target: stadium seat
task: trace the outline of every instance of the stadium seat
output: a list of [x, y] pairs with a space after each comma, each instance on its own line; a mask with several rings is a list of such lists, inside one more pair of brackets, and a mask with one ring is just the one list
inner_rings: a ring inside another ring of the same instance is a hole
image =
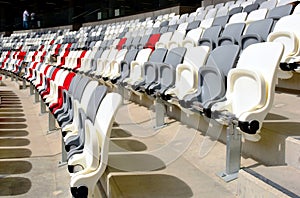
[[251, 45], [242, 52], [236, 67], [229, 72], [227, 80], [227, 85], [226, 100], [222, 102], [214, 104], [212, 108], [213, 112], [212, 115], [214, 118], [222, 123], [221, 119], [228, 117], [235, 118], [239, 121], [238, 125], [241, 131], [245, 132], [244, 136], [247, 140], [256, 141], [260, 140], [260, 135], [258, 133], [260, 130], [265, 117], [271, 108], [273, 103], [276, 79], [276, 72], [280, 62], [283, 51], [283, 45], [276, 42], [265, 42]]
[[222, 99], [224, 97], [226, 90], [226, 78], [230, 70], [235, 67], [238, 58], [239, 52], [239, 46], [235, 45], [225, 45], [216, 48], [210, 52], [207, 62], [204, 66], [199, 68], [198, 73], [197, 92], [186, 96], [182, 99], [179, 102], [182, 108], [188, 109], [190, 111], [194, 111], [202, 113], [208, 113], [209, 117], [209, 110], [212, 104], [217, 101]]
[[[78, 164], [84, 167], [81, 171], [77, 172], [72, 175], [70, 184], [71, 188], [71, 192], [74, 197], [93, 197], [94, 189], [97, 182], [100, 178], [104, 172], [108, 163], [108, 157], [109, 139], [113, 122], [114, 121], [114, 117], [118, 109], [121, 104], [122, 98], [119, 94], [115, 93], [108, 93], [105, 97], [99, 107], [94, 125], [88, 118], [85, 123], [86, 139], [83, 151], [83, 153], [74, 155], [71, 158], [68, 163], [70, 165], [74, 165]], [[107, 116], [103, 116], [104, 113]]]

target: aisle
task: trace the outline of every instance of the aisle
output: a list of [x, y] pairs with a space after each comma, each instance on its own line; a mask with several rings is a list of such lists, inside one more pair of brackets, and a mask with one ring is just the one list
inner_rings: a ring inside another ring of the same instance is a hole
[[47, 135], [48, 123], [48, 113], [40, 115], [40, 108], [39, 103], [34, 103], [34, 97], [29, 95], [29, 89], [23, 90], [19, 90], [18, 84], [8, 79], [4, 79], [0, 91], [1, 102], [0, 107], [0, 196], [11, 197], [59, 197], [63, 198], [67, 197], [71, 197], [69, 191], [69, 176], [67, 172], [66, 166], [58, 167], [58, 163], [61, 158], [61, 138], [59, 129]]

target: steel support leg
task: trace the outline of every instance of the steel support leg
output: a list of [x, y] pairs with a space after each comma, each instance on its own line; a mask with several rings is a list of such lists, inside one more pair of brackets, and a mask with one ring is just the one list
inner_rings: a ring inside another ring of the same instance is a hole
[[46, 106], [43, 100], [40, 100], [40, 113], [42, 114], [46, 113]]
[[35, 91], [35, 103], [38, 103], [40, 101], [39, 96], [39, 95], [38, 91]]
[[48, 133], [47, 134], [51, 133], [51, 131], [53, 131], [57, 129], [56, 125], [56, 121], [54, 115], [50, 112], [49, 111], [48, 116], [49, 114], [48, 119], [49, 117], [48, 122]]
[[34, 93], [34, 88], [32, 84], [30, 84], [30, 95], [33, 95]]
[[26, 89], [26, 80], [25, 79], [21, 80], [23, 81], [22, 89]]
[[62, 141], [61, 147], [62, 146], [61, 161], [59, 161], [59, 166], [58, 164], [59, 167], [64, 165], [67, 164], [67, 153], [65, 149], [65, 145], [63, 137], [61, 141]]
[[166, 126], [165, 121], [166, 108], [164, 103], [163, 102], [160, 98], [156, 98], [155, 103], [155, 112], [156, 116], [155, 121], [155, 126], [154, 128], [158, 129], [163, 127]]
[[226, 144], [227, 142], [226, 149], [226, 169], [225, 171], [218, 174], [217, 175], [221, 177], [224, 181], [228, 182], [233, 180], [237, 178], [238, 177], [238, 173], [240, 169], [241, 153], [241, 133], [240, 131], [236, 129], [236, 125], [234, 124], [230, 124], [227, 129], [227, 135]]

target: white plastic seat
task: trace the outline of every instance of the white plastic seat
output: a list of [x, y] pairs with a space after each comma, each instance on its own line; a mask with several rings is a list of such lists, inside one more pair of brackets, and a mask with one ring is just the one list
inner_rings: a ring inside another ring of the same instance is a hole
[[173, 32], [167, 32], [163, 34], [160, 36], [160, 38], [158, 42], [156, 42], [155, 47], [156, 48], [165, 48], [167, 43], [169, 42], [173, 34]]
[[254, 21], [256, 21], [260, 20], [265, 19], [266, 16], [268, 12], [268, 9], [257, 9], [259, 10], [255, 10], [249, 13], [245, 22], [247, 23], [245, 24], [248, 24]]
[[119, 72], [119, 68], [121, 61], [123, 61], [125, 57], [128, 50], [127, 49], [123, 49], [119, 51], [114, 60], [110, 62], [110, 67], [109, 72], [104, 73], [103, 76], [105, 78], [109, 78], [111, 79], [117, 76]]
[[[284, 46], [284, 52], [281, 61], [281, 63], [290, 63], [299, 62], [300, 58], [300, 48], [299, 44], [300, 38], [300, 28], [298, 24], [298, 22], [300, 18], [300, 14], [293, 14], [295, 15], [291, 15], [283, 17], [277, 22], [272, 33], [270, 33], [267, 39], [270, 42], [278, 42], [283, 44]], [[283, 79], [287, 79], [292, 77], [292, 75], [293, 75], [291, 71], [285, 71], [279, 70], [278, 77]], [[295, 68], [296, 71], [300, 69], [298, 65], [298, 68]]]
[[176, 30], [173, 34], [170, 40], [166, 45], [167, 50], [168, 49], [171, 49], [177, 47], [179, 47], [185, 36], [185, 31], [180, 31]]
[[205, 65], [210, 49], [208, 46], [196, 46], [198, 47], [193, 47], [187, 48], [187, 52], [186, 52], [183, 63], [178, 65], [176, 68], [176, 77], [175, 84], [174, 88], [172, 88], [166, 91], [166, 95], [170, 95], [171, 97], [172, 98], [167, 101], [169, 102], [178, 105], [178, 100], [182, 100], [186, 95], [191, 94], [197, 91], [197, 89], [198, 75], [197, 75], [199, 68]]
[[247, 17], [247, 13], [245, 12], [241, 12], [243, 13], [238, 13], [231, 16], [227, 24], [228, 26], [228, 24], [237, 23], [243, 23], [245, 22]]
[[137, 55], [136, 59], [130, 63], [130, 71], [129, 78], [124, 79], [123, 83], [124, 81], [128, 86], [133, 85], [137, 82], [142, 80], [143, 78], [143, 69], [144, 63], [148, 61], [149, 58], [152, 51], [150, 48], [145, 48], [147, 49], [142, 49]]
[[103, 100], [100, 105], [98, 110], [94, 124], [89, 120], [85, 120], [85, 133], [86, 139], [84, 145], [83, 153], [73, 155], [70, 159], [68, 163], [70, 165], [75, 165], [80, 164], [84, 169], [80, 171], [73, 174], [70, 181], [71, 191], [74, 197], [79, 194], [80, 188], [78, 187], [86, 187], [89, 191], [83, 196], [88, 197], [97, 197], [100, 195], [94, 195], [96, 184], [104, 172], [108, 163], [109, 140], [114, 119], [116, 113], [121, 104], [122, 98], [119, 94], [115, 93], [108, 93]]
[[[273, 103], [276, 79], [276, 73], [283, 51], [283, 45], [275, 42], [266, 42], [254, 44], [246, 48], [242, 53], [236, 67], [228, 72], [226, 99], [224, 102], [216, 103], [211, 110], [216, 111], [226, 111], [229, 113], [234, 115], [239, 121], [245, 123], [239, 126], [244, 133], [245, 138], [252, 141], [258, 141], [260, 138], [259, 132], [265, 117], [271, 108]], [[259, 124], [252, 128], [250, 126], [255, 119]]]

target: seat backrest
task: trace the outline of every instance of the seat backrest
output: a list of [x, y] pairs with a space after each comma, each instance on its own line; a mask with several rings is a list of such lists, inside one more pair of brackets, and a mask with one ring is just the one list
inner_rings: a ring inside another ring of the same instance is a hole
[[293, 7], [291, 4], [286, 4], [288, 5], [284, 5], [276, 7], [270, 10], [269, 11], [266, 18], [270, 18], [275, 20], [279, 20], [281, 17], [289, 15], [292, 13]]
[[187, 32], [193, 29], [194, 29], [198, 28], [201, 22], [202, 21], [195, 20], [197, 21], [190, 22], [187, 27], [186, 30]]
[[218, 47], [211, 51], [211, 52], [207, 60], [206, 66], [213, 66], [218, 68], [221, 70], [225, 77], [227, 76], [230, 70], [231, 69], [235, 67], [236, 65], [240, 49], [238, 45], [224, 45], [226, 46], [222, 46]]
[[82, 77], [81, 75], [75, 75], [74, 78], [73, 78], [68, 91], [72, 96], [75, 92], [76, 88], [80, 81]]
[[149, 39], [145, 46], [145, 48], [151, 48], [153, 51], [155, 48], [156, 41], [157, 43], [160, 38], [161, 34], [152, 34]]
[[258, 3], [255, 3], [248, 5], [245, 7], [244, 6], [243, 12], [245, 12], [249, 13], [253, 11], [258, 9], [259, 8], [259, 4]]
[[213, 26], [222, 26], [223, 27], [227, 24], [229, 17], [228, 15], [224, 15], [226, 16], [222, 16], [216, 17], [212, 25]]
[[[151, 64], [145, 63], [144, 66], [144, 73], [143, 71], [144, 80], [146, 84], [152, 82], [156, 82], [158, 78], [158, 68], [154, 65], [156, 64]], [[164, 60], [168, 51], [166, 48], [159, 48], [155, 50], [154, 50], [150, 56], [149, 59], [149, 63], [163, 63]]]
[[282, 44], [273, 42], [262, 43], [254, 44], [245, 49], [241, 55], [236, 68], [231, 71], [228, 78], [228, 89], [226, 94], [227, 98], [231, 100], [232, 113], [234, 113], [241, 121], [250, 121], [253, 119], [260, 121], [260, 128], [262, 122], [272, 105], [274, 97], [276, 78], [276, 73], [281, 57], [283, 49]]
[[211, 47], [209, 48], [214, 48], [217, 42], [217, 40], [221, 32], [222, 28], [221, 26], [213, 26], [205, 30], [201, 38], [198, 43], [198, 45], [205, 45]]
[[[184, 40], [182, 44], [183, 47], [196, 46], [198, 43], [198, 41], [202, 35], [203, 31], [203, 29], [199, 27], [199, 28], [194, 29], [190, 31], [186, 34], [186, 38]], [[192, 43], [190, 42], [186, 42], [188, 43], [184, 42], [188, 40], [191, 40], [192, 42]]]
[[[273, 23], [273, 19], [269, 18], [268, 19], [258, 20], [260, 21], [255, 21], [249, 24], [248, 28], [247, 28], [245, 33], [242, 37], [242, 40], [240, 41], [240, 45], [242, 49], [244, 49], [250, 45], [256, 43], [266, 41], [268, 36], [272, 29]], [[252, 36], [255, 35], [257, 36]]]
[[163, 33], [160, 37], [159, 41], [155, 44], [155, 48], [165, 47], [165, 44], [169, 41], [170, 41], [171, 38], [173, 34], [173, 32], [165, 32], [167, 33]]
[[182, 47], [177, 47], [175, 48], [174, 48], [168, 51], [168, 52], [164, 61], [164, 63], [171, 65], [174, 67], [175, 67], [180, 63], [182, 63], [184, 56], [186, 52], [186, 48]]
[[229, 24], [229, 25], [225, 27], [224, 31], [222, 32], [222, 36], [218, 38], [217, 46], [225, 45], [229, 45], [238, 43], [238, 41], [240, 41], [241, 36], [243, 33], [245, 27], [245, 23], [232, 23], [234, 24]]
[[298, 42], [296, 42], [300, 37], [300, 28], [298, 24], [299, 18], [300, 20], [300, 15], [298, 14], [294, 14], [296, 15], [290, 15], [283, 17], [279, 19], [275, 26], [273, 31], [268, 37], [268, 41], [273, 42], [279, 42], [283, 44], [284, 46], [284, 50], [282, 58], [282, 62], [285, 62], [288, 56], [298, 56], [300, 50]]
[[78, 101], [81, 101], [82, 96], [84, 91], [87, 84], [91, 81], [90, 78], [86, 77], [82, 77], [75, 88], [74, 93], [74, 94], [73, 98]]
[[241, 12], [243, 13], [238, 13], [231, 16], [228, 22], [228, 24], [234, 23], [238, 23], [245, 22], [245, 21], [247, 17], [247, 13], [245, 12]]
[[249, 13], [249, 14], [246, 21], [248, 23], [254, 21], [265, 19], [268, 12], [268, 9], [257, 9], [259, 10], [255, 10]]
[[169, 50], [164, 62], [166, 64], [161, 65], [159, 68], [159, 81], [162, 87], [164, 88], [174, 85], [176, 76], [175, 77], [175, 73], [177, 65], [183, 62], [183, 59], [186, 52], [186, 48], [182, 47], [178, 47], [170, 50]]
[[230, 17], [235, 14], [240, 13], [242, 12], [243, 8], [244, 7], [233, 7], [235, 8], [230, 9], [228, 14]]
[[89, 82], [88, 83], [85, 88], [82, 94], [82, 96], [80, 102], [81, 106], [79, 107], [82, 108], [86, 113], [87, 109], [88, 103], [90, 99], [92, 94], [98, 85], [99, 84], [98, 81], [93, 80]]
[[125, 61], [121, 61], [120, 66], [121, 76], [118, 81], [118, 82], [122, 82], [125, 78], [129, 76], [130, 68], [130, 63], [136, 58], [138, 51], [137, 49], [132, 49], [128, 51], [125, 57]]
[[[109, 143], [110, 141], [111, 131], [115, 116], [119, 107], [120, 107], [122, 100], [122, 98], [120, 94], [114, 93], [108, 93], [102, 101], [101, 105], [100, 105], [96, 116], [95, 123], [94, 125], [96, 130], [95, 137], [100, 139], [96, 142], [99, 142], [100, 149], [98, 147], [98, 152], [100, 151], [100, 153], [94, 153], [102, 158], [97, 160], [101, 162], [100, 163], [100, 165], [98, 169], [99, 171], [97, 174], [100, 178], [102, 174], [103, 174], [108, 163]], [[90, 138], [94, 138], [93, 136]]]
[[197, 73], [200, 67], [204, 66], [206, 62], [209, 52], [209, 47], [207, 46], [195, 46], [197, 47], [193, 47], [187, 48], [187, 50], [184, 59], [183, 64], [179, 64], [176, 69], [176, 77], [175, 84], [176, 94], [177, 98], [181, 100], [185, 96], [193, 92], [197, 89], [197, 85], [198, 79]]
[[88, 119], [93, 123], [95, 122], [95, 117], [96, 119], [97, 112], [101, 103], [107, 92], [107, 87], [105, 86], [98, 86], [94, 91], [92, 94], [88, 103], [87, 110], [86, 114]]
[[228, 7], [227, 7], [223, 6], [225, 7], [220, 7], [217, 12], [216, 15], [216, 17], [219, 17], [228, 15], [229, 12]]
[[226, 78], [230, 70], [235, 67], [236, 63], [239, 53], [239, 46], [235, 45], [228, 45], [226, 46], [221, 46], [216, 48], [211, 52], [209, 56], [205, 67], [199, 68], [198, 75], [198, 82], [199, 96], [198, 100], [205, 106], [209, 106], [208, 100], [211, 104], [216, 100], [224, 97], [226, 90]]
[[265, 8], [269, 10], [270, 10], [276, 7], [277, 3], [277, 0], [270, 0], [262, 2], [259, 8], [260, 9], [264, 9]]

